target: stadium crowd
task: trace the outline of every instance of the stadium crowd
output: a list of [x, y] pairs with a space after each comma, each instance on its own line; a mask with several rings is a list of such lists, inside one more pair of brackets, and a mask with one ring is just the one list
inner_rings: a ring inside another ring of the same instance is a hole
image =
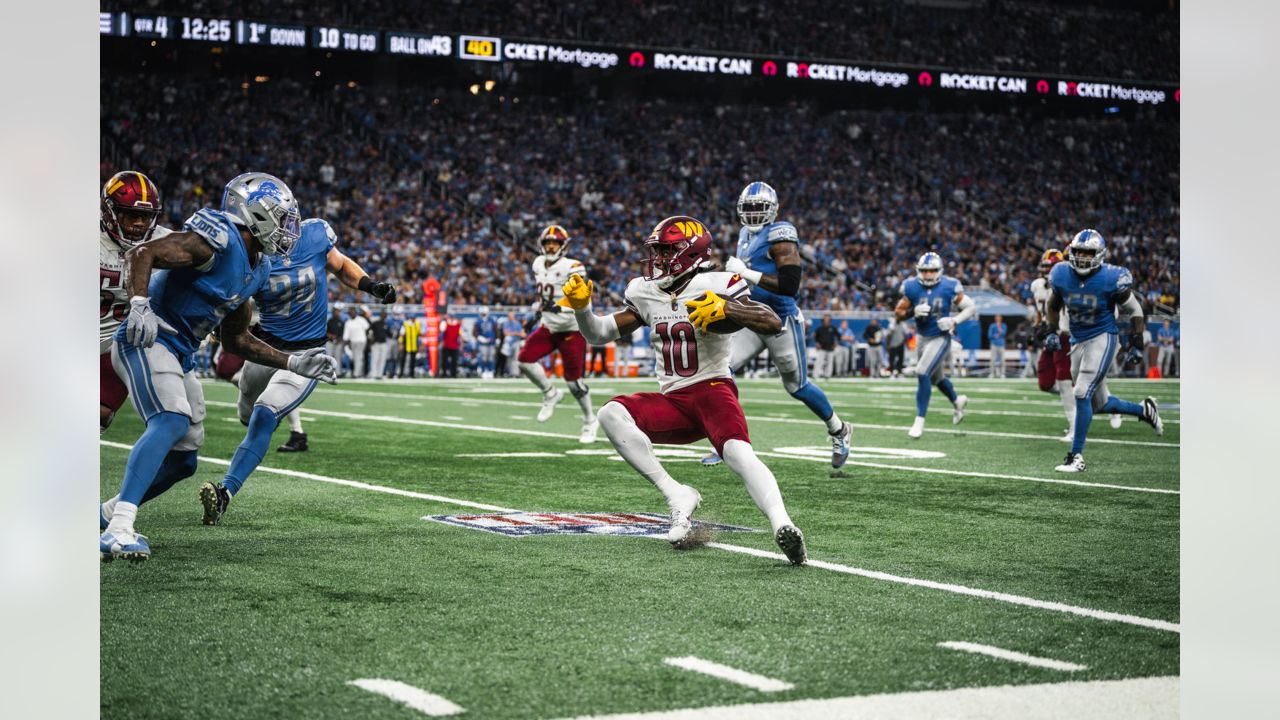
[[863, 62], [918, 64], [978, 70], [999, 69], [1142, 80], [1177, 81], [1179, 36], [1177, 11], [1148, 2], [1100, 3], [989, 0], [935, 7], [895, 0], [849, 3], [835, 13], [825, 0], [748, 0], [683, 3], [634, 0], [568, 0], [558, 3], [510, 3], [493, 0], [443, 0], [426, 4], [413, 0], [371, 0], [354, 4], [335, 0], [281, 0], [265, 5], [238, 0], [110, 0], [101, 9], [228, 17], [456, 33], [478, 33], [504, 36], [855, 60]]
[[[545, 223], [560, 222], [575, 235], [569, 254], [585, 261], [598, 284], [619, 298], [627, 280], [639, 273], [644, 235], [658, 219], [683, 211], [711, 222], [723, 249], [731, 250], [738, 229], [733, 205], [741, 188], [754, 178], [770, 181], [781, 195], [780, 217], [796, 224], [808, 262], [802, 306], [836, 311], [891, 308], [919, 253], [936, 249], [965, 284], [993, 289], [1027, 302], [1039, 255], [1046, 247], [1062, 247], [1082, 227], [1096, 227], [1113, 242], [1112, 261], [1130, 266], [1147, 300], [1178, 306], [1178, 124], [1109, 119], [1035, 120], [1009, 116], [852, 111], [821, 112], [811, 106], [718, 106], [639, 99], [602, 101], [544, 96], [497, 99], [492, 93], [399, 91], [272, 80], [262, 83], [141, 75], [103, 80], [102, 132], [126, 155], [129, 164], [151, 174], [166, 194], [168, 223], [177, 225], [199, 206], [217, 203], [223, 182], [250, 167], [277, 173], [291, 184], [306, 216], [327, 217], [336, 228], [344, 251], [375, 274], [398, 278], [403, 301], [420, 301], [422, 279], [437, 277], [452, 304], [525, 305], [532, 301], [530, 266], [536, 234]], [[103, 163], [103, 179], [119, 168]]]

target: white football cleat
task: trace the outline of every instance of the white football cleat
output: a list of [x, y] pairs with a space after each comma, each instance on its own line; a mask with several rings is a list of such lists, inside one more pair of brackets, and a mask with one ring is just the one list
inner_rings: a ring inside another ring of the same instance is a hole
[[953, 425], [959, 424], [963, 420], [965, 407], [967, 406], [968, 399], [966, 395], [959, 395], [954, 404], [953, 418], [952, 419]]
[[696, 489], [682, 485], [684, 491], [680, 497], [669, 502], [670, 510], [671, 526], [666, 539], [673, 543], [678, 543], [688, 535], [692, 526], [691, 517], [693, 513], [699, 506], [702, 498], [700, 494]]
[[146, 561], [150, 556], [151, 552], [147, 538], [130, 528], [114, 531], [109, 528], [100, 536], [100, 553], [102, 562], [108, 563], [116, 559], [124, 559], [136, 562]]
[[557, 388], [553, 388], [550, 392], [544, 394], [542, 406], [537, 416], [537, 422], [546, 422], [552, 415], [556, 406], [564, 397], [564, 393]]
[[925, 422], [925, 418], [921, 417], [916, 417], [914, 422], [908, 432], [908, 436], [914, 439], [918, 439], [922, 436]]
[[599, 427], [598, 420], [593, 419], [583, 424], [579, 440], [581, 444], [588, 444], [596, 442]]
[[1110, 424], [1111, 428], [1115, 429], [1119, 429], [1122, 425], [1122, 416], [1119, 414], [1110, 414]]
[[1075, 473], [1087, 471], [1082, 454], [1072, 453], [1068, 453], [1062, 465], [1055, 466], [1055, 470], [1059, 472]]
[[1143, 414], [1140, 419], [1144, 422], [1152, 426], [1157, 436], [1163, 436], [1163, 423], [1159, 415], [1158, 404], [1155, 398], [1149, 396], [1142, 401]]

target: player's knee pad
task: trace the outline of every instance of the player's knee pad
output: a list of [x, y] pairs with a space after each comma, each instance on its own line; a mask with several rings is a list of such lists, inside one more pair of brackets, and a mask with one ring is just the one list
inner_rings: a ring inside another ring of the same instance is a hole
[[599, 423], [607, 431], [611, 428], [619, 428], [629, 424], [634, 425], [635, 421], [626, 407], [615, 401], [611, 401], [606, 403], [597, 411], [596, 416]]
[[173, 450], [184, 451], [192, 451], [199, 450], [203, 443], [205, 435], [203, 422], [189, 423], [186, 434], [173, 446]]
[[744, 440], [733, 438], [724, 442], [721, 455], [730, 469], [736, 472], [750, 464], [760, 462], [751, 444]]
[[570, 392], [575, 399], [580, 399], [586, 396], [589, 392], [589, 388], [587, 384], [581, 380], [567, 381], [567, 384]]

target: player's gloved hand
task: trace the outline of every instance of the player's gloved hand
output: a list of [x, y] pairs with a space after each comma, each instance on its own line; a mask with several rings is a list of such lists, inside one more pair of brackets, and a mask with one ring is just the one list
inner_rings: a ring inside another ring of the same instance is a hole
[[324, 348], [317, 347], [298, 353], [289, 355], [287, 365], [288, 370], [302, 376], [313, 378], [332, 384], [336, 384], [338, 364], [337, 360], [333, 357], [324, 353]]
[[704, 292], [703, 296], [694, 300], [686, 301], [685, 305], [690, 309], [689, 318], [693, 325], [706, 332], [710, 324], [725, 319], [726, 315], [726, 300], [710, 290]]
[[955, 322], [954, 318], [950, 316], [940, 318], [937, 322], [938, 329], [942, 332], [950, 332], [955, 326]]
[[1060, 335], [1055, 332], [1049, 332], [1043, 339], [1043, 345], [1044, 349], [1050, 352], [1059, 352], [1062, 348]]
[[1145, 351], [1142, 335], [1134, 335], [1129, 337], [1128, 344], [1122, 360], [1123, 366], [1127, 368], [1142, 364]]
[[134, 296], [130, 298], [130, 309], [127, 317], [126, 340], [132, 345], [143, 348], [150, 347], [154, 342], [158, 333], [158, 316], [150, 309], [148, 297]]
[[931, 312], [931, 306], [926, 302], [922, 302], [914, 307], [914, 316], [917, 318], [924, 318], [929, 316]]
[[396, 292], [395, 288], [391, 283], [385, 282], [373, 282], [367, 276], [363, 276], [358, 284], [358, 289], [369, 294], [380, 301], [384, 304], [394, 304], [396, 297]]
[[1032, 328], [1031, 338], [1033, 347], [1043, 347], [1044, 339], [1050, 331], [1047, 322], [1041, 322]]
[[745, 263], [739, 258], [731, 256], [726, 260], [724, 267], [724, 271], [731, 273], [742, 275], [744, 271], [749, 269]]
[[563, 287], [564, 298], [570, 308], [577, 310], [586, 309], [590, 304], [593, 291], [593, 283], [589, 280], [584, 280], [579, 274], [573, 273]]

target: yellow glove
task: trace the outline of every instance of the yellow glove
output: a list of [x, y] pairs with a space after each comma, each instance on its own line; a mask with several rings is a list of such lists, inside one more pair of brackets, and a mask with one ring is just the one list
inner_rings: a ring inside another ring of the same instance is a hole
[[717, 322], [726, 318], [725, 306], [727, 301], [712, 291], [706, 291], [701, 299], [685, 301], [685, 305], [691, 309], [689, 316], [691, 322], [706, 333], [710, 324]]
[[575, 273], [569, 279], [562, 288], [564, 295], [564, 300], [567, 306], [575, 310], [586, 308], [590, 303], [593, 290], [593, 283], [589, 280], [585, 280], [579, 275]]

